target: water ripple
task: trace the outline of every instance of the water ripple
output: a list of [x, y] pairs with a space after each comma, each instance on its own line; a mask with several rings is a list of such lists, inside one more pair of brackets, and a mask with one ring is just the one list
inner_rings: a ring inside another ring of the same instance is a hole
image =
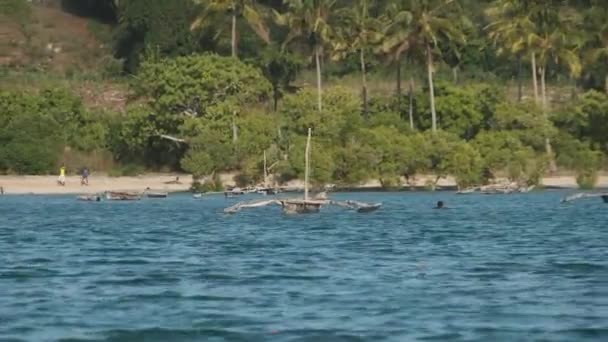
[[[188, 196], [172, 196], [165, 201], [142, 201], [135, 203], [81, 203], [68, 196], [0, 196], [0, 341], [373, 341], [510, 341], [517, 340], [596, 341], [608, 339], [608, 211], [600, 201], [560, 206], [561, 192], [504, 196], [458, 196], [443, 193], [337, 194], [338, 198], [357, 197], [365, 201], [386, 203], [382, 210], [365, 216], [333, 209], [311, 216], [283, 215], [274, 208], [246, 211], [232, 216], [220, 212], [233, 201], [221, 197], [195, 200]], [[441, 198], [453, 209], [440, 211], [430, 209]]]

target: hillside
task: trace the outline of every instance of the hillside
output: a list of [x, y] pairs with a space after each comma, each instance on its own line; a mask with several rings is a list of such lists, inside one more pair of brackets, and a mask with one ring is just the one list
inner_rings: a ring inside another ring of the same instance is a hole
[[0, 74], [0, 88], [20, 88], [29, 89], [52, 88], [60, 85], [69, 88], [80, 96], [88, 107], [97, 107], [113, 110], [120, 110], [125, 106], [126, 96], [124, 82], [107, 77], [120, 72], [120, 64], [112, 58], [110, 46], [104, 41], [111, 33], [109, 25], [104, 24], [63, 11], [58, 1], [49, 1], [44, 4], [33, 4], [31, 11], [0, 15]]

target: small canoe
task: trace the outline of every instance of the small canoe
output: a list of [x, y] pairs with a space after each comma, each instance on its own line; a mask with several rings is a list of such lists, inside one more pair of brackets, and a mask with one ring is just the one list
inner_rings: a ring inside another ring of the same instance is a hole
[[168, 197], [168, 193], [166, 192], [147, 192], [146, 195], [146, 197], [151, 198], [166, 198]]
[[203, 197], [203, 194], [201, 193], [195, 193], [194, 195], [193, 193], [193, 198], [199, 199]]
[[362, 206], [360, 206], [357, 210], [358, 213], [369, 213], [377, 210], [383, 205], [380, 203], [375, 203], [377, 204], [373, 204]]

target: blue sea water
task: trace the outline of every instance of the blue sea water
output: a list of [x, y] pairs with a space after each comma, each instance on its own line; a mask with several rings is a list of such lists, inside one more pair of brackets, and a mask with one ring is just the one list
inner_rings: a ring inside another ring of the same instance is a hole
[[[0, 341], [401, 341], [420, 340], [447, 341], [608, 341], [608, 206], [596, 198], [563, 205], [558, 203], [563, 191], [504, 196], [458, 195], [447, 193], [366, 193], [336, 194], [337, 198], [385, 203], [383, 209], [366, 215], [334, 208], [306, 216], [283, 215], [278, 207], [252, 209], [229, 216], [221, 211], [236, 200], [216, 196], [196, 200], [187, 195], [174, 195], [165, 200], [143, 200], [139, 202], [77, 202], [73, 196], [0, 196]], [[446, 201], [449, 210], [431, 210], [439, 199]]]

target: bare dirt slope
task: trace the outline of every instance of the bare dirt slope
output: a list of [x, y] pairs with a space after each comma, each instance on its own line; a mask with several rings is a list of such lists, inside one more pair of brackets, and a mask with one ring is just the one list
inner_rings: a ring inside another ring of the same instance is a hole
[[6, 77], [0, 77], [0, 88], [36, 89], [59, 86], [67, 87], [80, 95], [87, 106], [115, 110], [123, 109], [126, 102], [126, 87], [122, 84], [106, 80], [100, 81], [99, 76], [112, 60], [111, 48], [98, 37], [110, 33], [110, 27], [63, 11], [57, 1], [51, 1], [44, 4], [31, 5], [31, 14], [28, 18], [0, 16], [0, 68], [6, 72]]

